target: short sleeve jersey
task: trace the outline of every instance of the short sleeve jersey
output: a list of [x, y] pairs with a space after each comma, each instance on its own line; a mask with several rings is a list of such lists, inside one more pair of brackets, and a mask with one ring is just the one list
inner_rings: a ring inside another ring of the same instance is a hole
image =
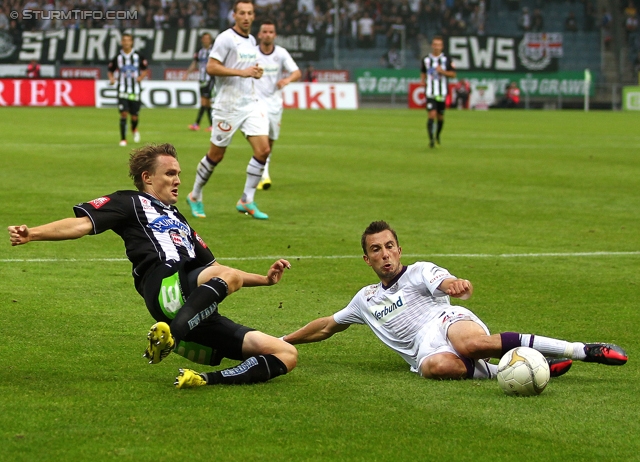
[[437, 318], [444, 308], [450, 306], [448, 296], [437, 288], [444, 279], [456, 277], [447, 270], [429, 262], [417, 262], [404, 268], [387, 288], [381, 283], [368, 286], [360, 290], [346, 307], [333, 315], [335, 321], [339, 324], [366, 324], [382, 342], [402, 356], [411, 364], [410, 359], [417, 356], [422, 330], [429, 322]]
[[144, 57], [134, 49], [128, 55], [121, 50], [108, 64], [108, 70], [113, 73], [118, 72], [117, 81], [117, 89], [119, 98], [129, 99], [139, 101], [142, 89], [140, 83], [136, 81], [140, 74], [148, 68], [148, 62]]
[[74, 212], [77, 217], [88, 216], [93, 224], [93, 234], [98, 234], [111, 229], [123, 239], [127, 256], [133, 266], [133, 275], [136, 287], [141, 292], [141, 283], [146, 273], [160, 264], [170, 261], [185, 261], [195, 267], [207, 266], [215, 262], [215, 257], [199, 235], [191, 228], [186, 220], [176, 207], [166, 205], [146, 193], [135, 191], [120, 191], [74, 206]]
[[426, 84], [425, 93], [427, 98], [445, 98], [448, 92], [448, 78], [445, 76], [437, 73], [436, 69], [439, 65], [443, 70], [450, 71], [455, 69], [450, 59], [442, 53], [440, 55], [434, 56], [430, 54], [422, 59], [421, 69], [421, 73], [426, 74]]
[[[226, 30], [217, 36], [210, 54], [210, 58], [217, 60], [225, 67], [239, 70], [246, 69], [256, 64], [258, 52], [255, 39], [252, 35], [244, 36], [231, 28]], [[214, 110], [226, 112], [252, 111], [258, 101], [254, 86], [255, 79], [236, 76], [216, 76], [215, 83], [216, 95], [213, 106]]]
[[258, 47], [258, 63], [263, 67], [264, 71], [263, 76], [254, 83], [258, 97], [267, 104], [269, 113], [276, 113], [281, 111], [283, 103], [282, 91], [277, 88], [277, 82], [284, 77], [285, 72], [289, 74], [299, 69], [299, 68], [289, 53], [285, 48], [276, 45], [270, 54], [264, 54]]

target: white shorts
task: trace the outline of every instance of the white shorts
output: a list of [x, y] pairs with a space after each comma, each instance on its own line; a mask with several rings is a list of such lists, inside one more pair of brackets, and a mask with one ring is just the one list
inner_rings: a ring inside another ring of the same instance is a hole
[[422, 339], [419, 345], [416, 360], [416, 367], [411, 366], [411, 371], [419, 373], [422, 362], [430, 356], [441, 353], [452, 353], [459, 357], [460, 356], [453, 347], [447, 336], [448, 330], [455, 322], [462, 321], [473, 321], [482, 327], [488, 336], [490, 334], [489, 329], [473, 312], [463, 307], [456, 306], [446, 310], [437, 318], [426, 325], [421, 332]]
[[231, 113], [216, 110], [212, 110], [212, 114], [213, 128], [210, 140], [215, 146], [222, 147], [226, 147], [230, 144], [235, 132], [240, 129], [245, 137], [254, 136], [267, 136], [269, 133], [269, 122], [266, 111], [262, 105], [256, 105], [248, 111]]
[[276, 141], [279, 137], [280, 128], [283, 111], [282, 108], [279, 112], [275, 113], [270, 112], [268, 113], [269, 125], [269, 139]]

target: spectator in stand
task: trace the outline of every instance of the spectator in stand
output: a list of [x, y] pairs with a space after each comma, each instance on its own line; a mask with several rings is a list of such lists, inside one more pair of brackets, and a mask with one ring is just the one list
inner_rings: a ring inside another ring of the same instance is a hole
[[205, 14], [203, 10], [203, 3], [196, 3], [195, 10], [193, 10], [189, 18], [189, 26], [191, 29], [200, 28], [204, 27], [205, 23]]
[[364, 11], [363, 15], [358, 21], [358, 45], [363, 48], [369, 48], [373, 47], [374, 39], [374, 21], [371, 17], [368, 11]]
[[303, 75], [303, 81], [306, 82], [318, 82], [317, 75], [315, 70], [312, 64], [309, 63]]
[[565, 31], [570, 32], [577, 32], [578, 28], [577, 21], [575, 15], [575, 13], [571, 12], [570, 11], [565, 21]]
[[164, 12], [163, 8], [158, 8], [153, 16], [154, 26], [155, 29], [162, 29], [164, 28], [168, 18], [167, 17]]
[[26, 74], [27, 78], [36, 79], [36, 78], [40, 78], [41, 74], [41, 69], [39, 63], [35, 59], [30, 62], [26, 69]]
[[382, 55], [381, 60], [381, 64], [387, 68], [394, 69], [399, 69], [403, 68], [400, 54], [396, 48], [392, 46], [386, 53]]
[[522, 31], [527, 32], [531, 30], [532, 24], [531, 16], [527, 7], [523, 7], [521, 15], [519, 19], [518, 26]]
[[469, 109], [469, 100], [471, 89], [469, 81], [464, 79], [460, 79], [455, 86], [456, 103], [456, 107], [462, 109]]
[[609, 49], [612, 41], [611, 29], [612, 21], [612, 16], [610, 12], [606, 8], [602, 8], [602, 14], [600, 26], [601, 28], [601, 33], [604, 37], [603, 40], [606, 48]]
[[520, 103], [520, 90], [517, 85], [516, 81], [512, 81], [505, 91], [505, 96], [501, 102], [500, 101], [499, 107], [506, 108], [518, 108]]
[[10, 27], [10, 23], [9, 18], [6, 11], [8, 7], [4, 8], [0, 6], [0, 30], [3, 30], [8, 31]]
[[543, 32], [544, 30], [544, 20], [540, 9], [535, 9], [531, 20], [531, 31], [536, 32]]

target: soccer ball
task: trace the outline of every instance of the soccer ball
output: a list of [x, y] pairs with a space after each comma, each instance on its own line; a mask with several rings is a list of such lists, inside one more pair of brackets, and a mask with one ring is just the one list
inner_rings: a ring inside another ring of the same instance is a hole
[[506, 394], [518, 396], [531, 396], [541, 394], [550, 380], [550, 370], [547, 362], [544, 356], [539, 352], [531, 348], [525, 347], [517, 347], [507, 352], [501, 359], [499, 363], [497, 377], [499, 385]]

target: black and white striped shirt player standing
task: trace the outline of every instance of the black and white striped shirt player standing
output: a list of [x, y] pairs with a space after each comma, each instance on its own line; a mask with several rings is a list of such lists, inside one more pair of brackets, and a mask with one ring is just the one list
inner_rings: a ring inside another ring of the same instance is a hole
[[[428, 120], [427, 125], [427, 129], [430, 141], [430, 147], [433, 148], [436, 142], [440, 145], [440, 136], [444, 123], [445, 102], [448, 90], [448, 79], [456, 77], [455, 67], [449, 58], [442, 52], [443, 48], [443, 39], [439, 36], [435, 36], [432, 41], [432, 53], [422, 59], [421, 74], [421, 84], [425, 86], [425, 94], [427, 102]], [[434, 122], [437, 116], [438, 124], [436, 133], [434, 135]]]
[[192, 63], [190, 65], [184, 78], [187, 78], [189, 73], [197, 69], [199, 74], [199, 80], [201, 104], [195, 123], [189, 126], [189, 130], [196, 131], [200, 130], [200, 121], [203, 115], [206, 111], [209, 122], [209, 127], [208, 131], [212, 131], [211, 102], [212, 96], [213, 98], [215, 78], [207, 73], [206, 68], [213, 45], [213, 39], [210, 33], [204, 33], [201, 37], [202, 48], [194, 54]]
[[141, 105], [140, 99], [142, 90], [140, 82], [148, 75], [148, 62], [140, 53], [133, 49], [133, 38], [131, 34], [123, 34], [121, 41], [122, 50], [109, 62], [108, 69], [108, 75], [111, 86], [117, 83], [118, 103], [118, 109], [120, 113], [120, 133], [121, 137], [120, 146], [126, 146], [126, 128], [127, 116], [131, 114], [131, 127], [134, 142], [140, 142], [140, 134], [137, 129], [138, 123], [138, 116]]

